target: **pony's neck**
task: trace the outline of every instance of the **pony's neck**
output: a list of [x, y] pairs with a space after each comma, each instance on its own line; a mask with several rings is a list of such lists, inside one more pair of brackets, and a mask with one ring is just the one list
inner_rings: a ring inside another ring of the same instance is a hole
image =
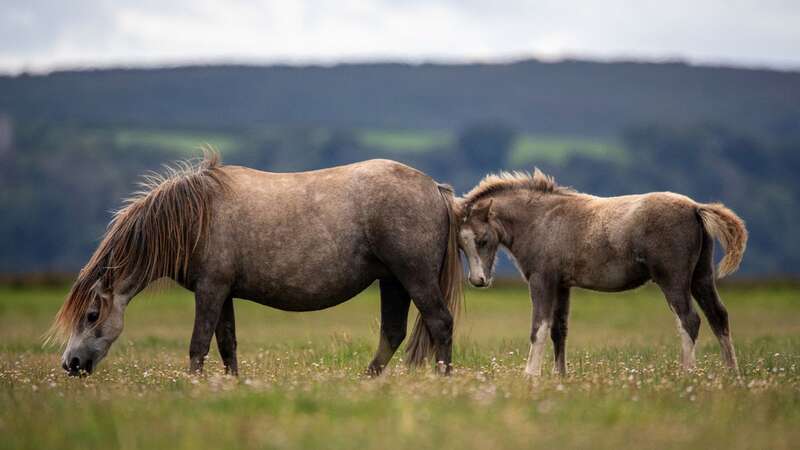
[[151, 281], [139, 282], [130, 278], [128, 278], [118, 282], [115, 282], [112, 288], [113, 296], [116, 298], [124, 298], [126, 304], [128, 303], [151, 283]]

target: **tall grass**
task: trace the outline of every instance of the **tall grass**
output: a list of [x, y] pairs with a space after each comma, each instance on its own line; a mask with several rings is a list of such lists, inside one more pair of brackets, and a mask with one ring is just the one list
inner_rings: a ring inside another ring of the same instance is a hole
[[193, 310], [190, 293], [171, 289], [143, 294], [128, 307], [125, 332], [94, 376], [68, 379], [58, 366], [58, 349], [41, 347], [40, 339], [67, 288], [0, 288], [0, 448], [189, 448], [438, 448], [468, 449], [513, 448], [796, 448], [800, 432], [800, 289], [789, 286], [723, 288], [722, 295], [731, 313], [733, 334], [742, 367], [742, 378], [733, 377], [721, 364], [718, 347], [706, 325], [701, 329], [697, 371], [683, 374], [678, 365], [679, 344], [671, 314], [657, 289], [647, 288], [624, 294], [574, 293], [568, 349], [569, 375], [564, 379], [549, 374], [534, 383], [523, 377], [530, 312], [527, 291], [519, 285], [467, 292], [468, 312], [456, 339], [454, 376], [436, 377], [431, 370], [408, 371], [396, 356], [386, 375], [374, 380], [362, 375], [377, 344], [379, 301], [373, 288], [350, 302], [326, 311], [299, 314], [279, 312], [243, 301], [236, 302], [241, 378], [224, 377], [219, 359], [213, 350], [203, 378], [186, 374]]

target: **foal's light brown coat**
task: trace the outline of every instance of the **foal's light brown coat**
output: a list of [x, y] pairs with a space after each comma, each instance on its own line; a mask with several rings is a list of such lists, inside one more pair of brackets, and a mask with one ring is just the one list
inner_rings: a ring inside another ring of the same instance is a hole
[[569, 289], [574, 286], [604, 291], [620, 291], [636, 287], [651, 279], [660, 286], [678, 319], [683, 345], [683, 365], [690, 368], [694, 362], [694, 351], [700, 320], [691, 303], [692, 294], [705, 313], [722, 346], [724, 359], [731, 367], [736, 367], [726, 311], [719, 298], [714, 284], [713, 239], [718, 238], [727, 251], [718, 271], [720, 277], [732, 273], [739, 265], [747, 242], [747, 233], [743, 223], [732, 211], [719, 204], [700, 204], [684, 196], [666, 192], [606, 198], [579, 193], [556, 184], [553, 179], [536, 170], [534, 174], [510, 173], [488, 176], [461, 201], [462, 216], [461, 243], [470, 263], [470, 282], [484, 286], [491, 279], [497, 246], [507, 248], [529, 285], [535, 309], [531, 334], [532, 347], [527, 372], [536, 375], [540, 372], [542, 348], [546, 334], [550, 334], [555, 346], [556, 368], [563, 373], [565, 369], [565, 345], [569, 304]]

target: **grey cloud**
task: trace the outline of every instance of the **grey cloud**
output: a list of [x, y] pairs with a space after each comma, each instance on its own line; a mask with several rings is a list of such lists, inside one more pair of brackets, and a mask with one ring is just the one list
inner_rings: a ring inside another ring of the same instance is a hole
[[[669, 2], [646, 0], [635, 2], [621, 0], [572, 2], [511, 0], [504, 2], [473, 0], [376, 0], [366, 6], [359, 2], [324, 0], [297, 0], [287, 5], [302, 9], [302, 20], [287, 32], [279, 16], [286, 4], [275, 1], [248, 2], [234, 0], [239, 10], [252, 8], [249, 26], [256, 20], [258, 30], [263, 28], [265, 39], [280, 25], [284, 36], [315, 37], [307, 42], [336, 41], [340, 36], [331, 26], [361, 27], [364, 35], [386, 37], [393, 47], [373, 56], [417, 55], [421, 58], [472, 58], [476, 44], [482, 46], [480, 54], [503, 58], [511, 56], [533, 56], [547, 52], [588, 57], [685, 57], [693, 61], [772, 65], [781, 67], [800, 68], [800, 56], [796, 43], [800, 41], [800, 2], [788, 0], [710, 0], [702, 2], [679, 0]], [[160, 43], [171, 33], [184, 37], [190, 32], [179, 27], [196, 17], [213, 24], [217, 9], [222, 16], [232, 3], [224, 2], [180, 0], [167, 2], [151, 0], [74, 0], [67, 2], [36, 0], [0, 0], [0, 70], [20, 70], [32, 62], [40, 65], [61, 64], [85, 48], [88, 62], [102, 65], [122, 61], [135, 64], [149, 55], [159, 56]], [[414, 33], [425, 38], [410, 41], [401, 36], [379, 36], [392, 31], [382, 24], [401, 14], [409, 17], [433, 10], [442, 15], [444, 23], [427, 20], [408, 24]], [[177, 23], [169, 32], [147, 30], [137, 33], [121, 29], [120, 18], [124, 11], [162, 19], [159, 23]], [[375, 53], [374, 47], [350, 39], [339, 46], [345, 54]], [[209, 61], [240, 53], [235, 42], [231, 41], [208, 54]], [[259, 62], [287, 56], [273, 46], [254, 56]], [[312, 44], [301, 57], [313, 58], [316, 53]], [[444, 29], [449, 33], [446, 39], [435, 39]], [[322, 35], [318, 28], [322, 22], [328, 27]], [[463, 48], [454, 48], [452, 42], [462, 43]], [[319, 54], [320, 58], [331, 59], [331, 54]], [[208, 33], [223, 33], [221, 29], [211, 29]]]

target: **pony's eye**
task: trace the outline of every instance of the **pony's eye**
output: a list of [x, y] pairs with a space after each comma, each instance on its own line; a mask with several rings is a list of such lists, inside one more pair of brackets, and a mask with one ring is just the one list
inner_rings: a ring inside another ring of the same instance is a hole
[[89, 324], [95, 323], [98, 319], [99, 317], [99, 313], [95, 311], [94, 311], [87, 313], [87, 320]]

